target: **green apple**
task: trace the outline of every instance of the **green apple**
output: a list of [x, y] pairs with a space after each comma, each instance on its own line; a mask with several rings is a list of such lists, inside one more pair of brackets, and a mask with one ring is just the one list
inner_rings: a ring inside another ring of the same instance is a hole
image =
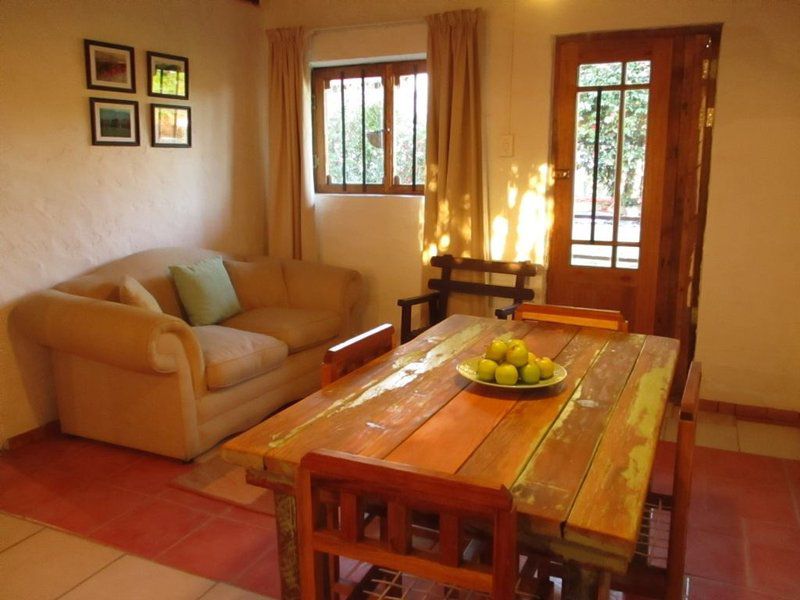
[[517, 369], [514, 365], [507, 362], [504, 362], [497, 367], [495, 371], [495, 379], [497, 383], [504, 385], [516, 385], [519, 375]]
[[516, 367], [520, 367], [528, 363], [528, 350], [523, 343], [510, 345], [505, 355], [505, 360]]
[[540, 370], [539, 366], [534, 363], [529, 363], [522, 366], [519, 370], [520, 376], [523, 382], [527, 384], [534, 384], [538, 383], [541, 377]]
[[554, 373], [554, 364], [550, 358], [546, 357], [542, 357], [537, 360], [538, 365], [540, 370], [541, 379], [548, 379], [552, 377]]
[[503, 361], [509, 346], [502, 339], [495, 339], [489, 345], [485, 353], [485, 358], [498, 362]]
[[494, 381], [495, 375], [495, 371], [499, 365], [493, 360], [485, 358], [479, 361], [476, 371], [477, 378], [480, 380], [489, 382]]
[[536, 364], [536, 362], [538, 358], [533, 352], [529, 352], [528, 355], [528, 363], [531, 364]]

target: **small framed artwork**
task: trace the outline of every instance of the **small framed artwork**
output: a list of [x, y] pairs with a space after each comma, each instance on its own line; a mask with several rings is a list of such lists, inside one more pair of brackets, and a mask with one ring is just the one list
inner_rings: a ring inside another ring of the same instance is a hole
[[90, 98], [90, 109], [92, 140], [92, 145], [125, 145], [136, 146], [140, 145], [139, 136], [138, 102], [134, 101], [108, 99], [102, 98]]
[[106, 90], [122, 92], [136, 92], [135, 82], [134, 51], [132, 47], [84, 39], [87, 86], [90, 89]]
[[151, 104], [151, 142], [154, 147], [191, 147], [191, 110], [189, 106], [164, 105], [160, 104]]
[[147, 51], [148, 75], [148, 95], [158, 97], [188, 99], [189, 95], [189, 58]]

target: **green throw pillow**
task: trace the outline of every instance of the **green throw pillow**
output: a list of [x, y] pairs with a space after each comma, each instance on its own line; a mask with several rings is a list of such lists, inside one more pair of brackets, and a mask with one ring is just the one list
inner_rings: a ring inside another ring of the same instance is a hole
[[213, 257], [189, 266], [170, 266], [169, 268], [177, 288], [180, 299], [192, 325], [199, 326], [215, 324], [240, 312], [241, 308], [229, 276], [220, 257]]

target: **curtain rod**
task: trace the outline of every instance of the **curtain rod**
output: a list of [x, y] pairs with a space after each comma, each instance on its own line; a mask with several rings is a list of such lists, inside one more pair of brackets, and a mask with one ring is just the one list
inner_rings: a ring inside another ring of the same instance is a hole
[[335, 26], [327, 27], [313, 28], [309, 30], [309, 34], [313, 36], [319, 33], [324, 33], [336, 31], [340, 31], [361, 29], [377, 27], [389, 27], [418, 24], [425, 24], [425, 18], [421, 18], [419, 19], [411, 19], [399, 21], [394, 21], [367, 23], [361, 24]]

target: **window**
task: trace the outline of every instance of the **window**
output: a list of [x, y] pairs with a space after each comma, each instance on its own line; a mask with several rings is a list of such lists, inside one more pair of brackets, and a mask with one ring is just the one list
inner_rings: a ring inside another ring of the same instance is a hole
[[576, 95], [575, 152], [571, 265], [631, 269], [638, 269], [639, 263], [648, 115], [650, 98], [649, 91], [651, 63], [648, 59], [626, 62], [579, 64]]
[[427, 77], [425, 61], [399, 62], [318, 68], [312, 71], [315, 187], [317, 192], [419, 194], [424, 192], [427, 100]]

